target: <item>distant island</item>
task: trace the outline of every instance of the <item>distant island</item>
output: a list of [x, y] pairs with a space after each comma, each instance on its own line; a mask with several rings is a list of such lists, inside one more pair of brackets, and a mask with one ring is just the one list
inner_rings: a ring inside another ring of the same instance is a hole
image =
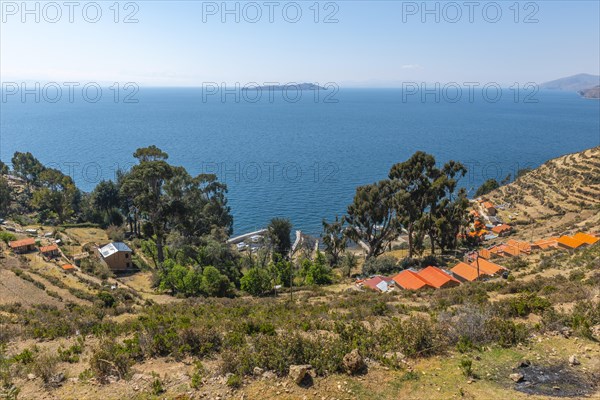
[[326, 90], [326, 88], [312, 83], [301, 83], [297, 84], [293, 83], [282, 85], [268, 85], [248, 87], [245, 87], [241, 90], [285, 90], [289, 89], [308, 90]]
[[579, 91], [578, 93], [583, 97], [587, 99], [600, 99], [600, 85], [598, 85], [598, 86], [584, 90]]
[[576, 92], [588, 90], [590, 88], [594, 88], [600, 84], [600, 76], [583, 73], [543, 83], [540, 85], [540, 89], [570, 91]]

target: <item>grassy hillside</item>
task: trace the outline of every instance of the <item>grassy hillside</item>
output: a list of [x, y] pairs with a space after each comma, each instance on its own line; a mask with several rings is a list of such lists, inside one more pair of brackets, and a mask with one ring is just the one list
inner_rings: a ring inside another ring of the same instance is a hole
[[600, 225], [600, 146], [582, 152], [567, 155], [548, 161], [538, 168], [524, 175], [511, 184], [503, 186], [489, 194], [488, 197], [496, 204], [510, 203], [511, 207], [501, 210], [501, 214], [508, 222], [512, 217], [517, 225], [526, 225], [520, 231], [523, 236], [538, 238], [562, 234], [576, 229], [597, 230]]

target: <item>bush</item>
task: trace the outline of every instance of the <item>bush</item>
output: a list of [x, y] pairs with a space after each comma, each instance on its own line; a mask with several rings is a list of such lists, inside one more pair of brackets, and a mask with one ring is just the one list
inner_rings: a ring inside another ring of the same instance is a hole
[[269, 273], [263, 268], [257, 267], [253, 267], [246, 272], [240, 281], [242, 290], [254, 296], [261, 296], [269, 292], [272, 288], [271, 283], [271, 277]]
[[13, 241], [17, 239], [15, 235], [9, 232], [4, 231], [0, 231], [0, 240], [4, 241], [7, 245], [9, 241]]
[[396, 258], [392, 256], [381, 256], [376, 258], [372, 257], [365, 261], [363, 265], [363, 274], [368, 276], [372, 275], [379, 274], [385, 275], [390, 274], [400, 269]]
[[510, 347], [519, 343], [526, 342], [528, 337], [527, 328], [524, 324], [516, 324], [512, 321], [500, 318], [494, 318], [488, 321], [487, 321], [484, 327], [486, 334], [490, 339], [503, 347]]
[[90, 367], [95, 376], [102, 382], [107, 382], [109, 376], [115, 376], [122, 380], [129, 373], [131, 361], [126, 347], [111, 340], [104, 340], [96, 349], [92, 354], [90, 361]]
[[229, 376], [226, 382], [226, 384], [230, 387], [234, 388], [238, 388], [242, 386], [242, 380], [238, 375], [234, 374], [230, 376]]
[[46, 384], [50, 384], [52, 378], [57, 374], [57, 370], [58, 358], [48, 353], [40, 353], [36, 358], [33, 365], [32, 370], [34, 374], [42, 378], [43, 382]]

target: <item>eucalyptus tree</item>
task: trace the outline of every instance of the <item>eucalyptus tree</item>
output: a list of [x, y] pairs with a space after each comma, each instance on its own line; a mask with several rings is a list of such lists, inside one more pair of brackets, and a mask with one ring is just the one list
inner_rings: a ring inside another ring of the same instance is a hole
[[358, 187], [352, 203], [348, 206], [346, 220], [348, 223], [349, 227], [346, 231], [348, 237], [356, 242], [361, 241], [367, 245], [367, 258], [375, 257], [383, 253], [387, 245], [397, 236], [398, 220], [395, 215], [394, 190], [391, 181], [384, 180], [374, 184]]
[[323, 219], [322, 223], [323, 227], [322, 240], [325, 247], [325, 253], [327, 254], [331, 268], [339, 264], [341, 254], [344, 252], [347, 246], [347, 237], [345, 231], [345, 218], [340, 219], [337, 215], [334, 222], [329, 223]]

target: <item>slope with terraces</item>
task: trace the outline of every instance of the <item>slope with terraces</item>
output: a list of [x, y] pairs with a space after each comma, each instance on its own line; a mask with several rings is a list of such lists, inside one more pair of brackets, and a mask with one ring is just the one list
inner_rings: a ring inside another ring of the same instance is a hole
[[577, 153], [570, 154], [548, 161], [538, 168], [520, 177], [512, 183], [497, 189], [488, 195], [493, 204], [510, 204], [499, 212], [504, 219], [518, 226], [517, 235], [527, 239], [544, 237], [550, 234], [560, 235], [575, 230], [594, 231], [600, 224], [600, 146]]

